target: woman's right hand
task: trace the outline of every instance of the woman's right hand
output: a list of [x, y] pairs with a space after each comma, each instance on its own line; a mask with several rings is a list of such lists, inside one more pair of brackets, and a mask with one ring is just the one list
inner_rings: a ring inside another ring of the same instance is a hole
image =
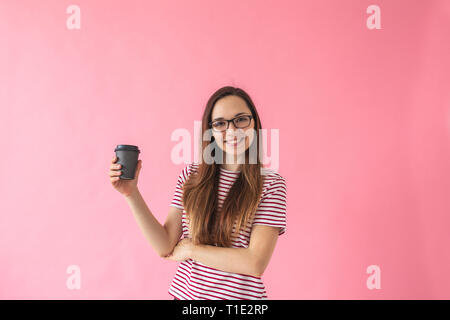
[[135, 171], [135, 175], [134, 179], [130, 180], [120, 179], [119, 177], [122, 173], [120, 164], [116, 164], [117, 158], [115, 155], [111, 162], [109, 174], [111, 183], [115, 189], [125, 196], [128, 196], [138, 190], [137, 185], [139, 173], [142, 166], [142, 160], [138, 160], [137, 166]]

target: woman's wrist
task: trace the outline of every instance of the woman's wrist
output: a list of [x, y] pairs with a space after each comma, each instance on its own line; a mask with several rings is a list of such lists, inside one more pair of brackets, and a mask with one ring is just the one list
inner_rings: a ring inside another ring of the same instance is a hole
[[124, 195], [124, 196], [127, 200], [131, 200], [136, 197], [139, 193], [139, 191], [137, 187], [133, 189], [128, 195]]

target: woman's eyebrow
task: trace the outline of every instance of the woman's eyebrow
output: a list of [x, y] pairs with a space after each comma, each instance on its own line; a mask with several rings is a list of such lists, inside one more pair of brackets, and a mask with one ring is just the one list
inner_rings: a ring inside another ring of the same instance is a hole
[[[212, 120], [214, 121], [224, 119], [223, 117], [219, 117], [214, 119]], [[242, 114], [247, 114], [244, 112], [239, 112], [241, 113], [237, 113], [234, 117], [235, 117]]]

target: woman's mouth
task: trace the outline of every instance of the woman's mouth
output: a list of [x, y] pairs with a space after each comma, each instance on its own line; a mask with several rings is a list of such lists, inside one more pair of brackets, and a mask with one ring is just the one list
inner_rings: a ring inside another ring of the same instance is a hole
[[229, 140], [225, 141], [226, 145], [233, 147], [238, 145], [238, 144], [244, 140], [244, 138], [239, 139], [241, 140], [233, 139], [235, 140]]

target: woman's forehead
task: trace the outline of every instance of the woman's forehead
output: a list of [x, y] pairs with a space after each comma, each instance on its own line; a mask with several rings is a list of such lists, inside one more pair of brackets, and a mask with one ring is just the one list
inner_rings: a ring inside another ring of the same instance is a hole
[[251, 114], [246, 102], [242, 98], [235, 96], [228, 96], [223, 98], [222, 98], [217, 101], [214, 107], [211, 115], [212, 119], [219, 117], [222, 117], [226, 119], [230, 119], [234, 117], [239, 113]]

